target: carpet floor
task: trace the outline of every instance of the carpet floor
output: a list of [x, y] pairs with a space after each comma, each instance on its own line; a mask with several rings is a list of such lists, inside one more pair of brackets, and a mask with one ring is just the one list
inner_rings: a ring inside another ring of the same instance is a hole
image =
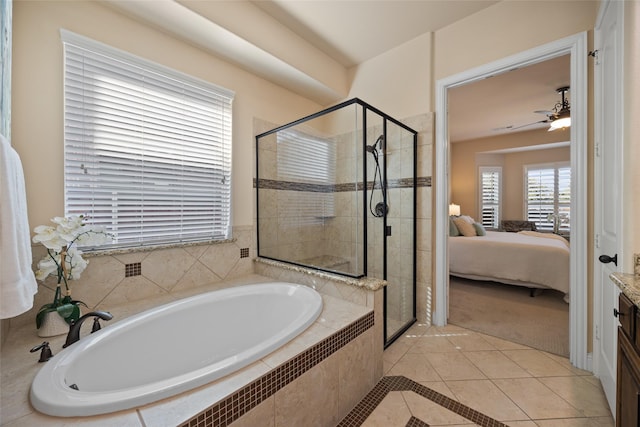
[[449, 292], [449, 323], [565, 357], [569, 357], [569, 305], [563, 301], [562, 293], [552, 290], [538, 291], [536, 297], [530, 297], [529, 289], [523, 287], [506, 285], [494, 282], [476, 281], [451, 276]]

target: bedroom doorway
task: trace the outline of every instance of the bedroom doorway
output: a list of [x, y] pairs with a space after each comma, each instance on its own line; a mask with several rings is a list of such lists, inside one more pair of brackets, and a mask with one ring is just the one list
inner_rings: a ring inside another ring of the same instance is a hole
[[525, 67], [565, 55], [570, 55], [571, 116], [573, 122], [570, 129], [571, 177], [572, 198], [571, 205], [571, 223], [570, 288], [571, 302], [569, 312], [569, 347], [571, 364], [583, 369], [589, 369], [587, 357], [587, 337], [586, 270], [586, 115], [586, 32], [562, 39], [462, 73], [436, 81], [436, 129], [435, 164], [448, 167], [436, 167], [434, 172], [435, 182], [435, 194], [434, 217], [436, 230], [442, 230], [435, 237], [435, 270], [434, 274], [436, 297], [432, 323], [439, 325], [446, 325], [449, 304], [448, 283], [449, 272], [448, 253], [448, 232], [449, 210], [450, 151], [448, 117], [447, 111], [449, 90], [456, 87], [498, 75], [515, 68]]

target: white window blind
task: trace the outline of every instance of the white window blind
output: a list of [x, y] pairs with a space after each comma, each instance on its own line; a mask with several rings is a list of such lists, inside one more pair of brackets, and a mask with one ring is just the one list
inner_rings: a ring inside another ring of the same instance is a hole
[[559, 221], [559, 231], [570, 231], [571, 178], [571, 170], [567, 163], [558, 164], [534, 166], [527, 166], [526, 171], [527, 193], [526, 207], [527, 219], [536, 223], [536, 228], [542, 230], [554, 230], [554, 220]]
[[92, 224], [104, 225], [115, 236], [112, 246], [135, 246], [229, 238], [230, 234], [232, 92], [63, 30], [62, 37], [64, 46], [65, 200], [65, 214], [86, 214]]
[[479, 167], [480, 181], [480, 213], [482, 225], [489, 228], [499, 228], [500, 220], [501, 192], [501, 179], [502, 171], [501, 167]]
[[282, 222], [290, 226], [324, 224], [324, 219], [335, 216], [334, 188], [336, 169], [336, 150], [334, 142], [294, 129], [286, 129], [278, 132], [277, 137], [277, 175], [279, 180], [308, 185], [300, 185], [279, 203], [279, 214], [283, 217]]

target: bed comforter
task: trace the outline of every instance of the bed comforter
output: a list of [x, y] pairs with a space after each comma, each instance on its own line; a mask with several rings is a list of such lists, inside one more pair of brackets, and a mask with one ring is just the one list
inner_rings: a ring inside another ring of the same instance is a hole
[[450, 274], [480, 280], [489, 280], [516, 285], [540, 288], [550, 288], [563, 292], [568, 303], [569, 285], [569, 259], [570, 253], [568, 240], [554, 234], [525, 231], [517, 233], [487, 231], [486, 236], [464, 237], [465, 236], [449, 237], [449, 266]]

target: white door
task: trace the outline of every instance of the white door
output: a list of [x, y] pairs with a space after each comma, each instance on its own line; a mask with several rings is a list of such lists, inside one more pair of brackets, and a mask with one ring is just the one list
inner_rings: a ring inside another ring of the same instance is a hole
[[601, 381], [611, 409], [615, 417], [617, 334], [618, 321], [614, 316], [614, 310], [617, 306], [619, 290], [609, 279], [610, 274], [618, 270], [615, 259], [621, 247], [620, 243], [622, 194], [621, 190], [622, 108], [622, 14], [623, 2], [615, 1], [602, 2], [603, 11], [596, 27], [595, 106], [596, 119], [595, 126], [595, 173], [594, 182], [595, 190], [594, 211], [595, 233], [594, 290], [596, 304], [594, 305], [595, 335], [594, 349], [597, 353], [597, 373]]

